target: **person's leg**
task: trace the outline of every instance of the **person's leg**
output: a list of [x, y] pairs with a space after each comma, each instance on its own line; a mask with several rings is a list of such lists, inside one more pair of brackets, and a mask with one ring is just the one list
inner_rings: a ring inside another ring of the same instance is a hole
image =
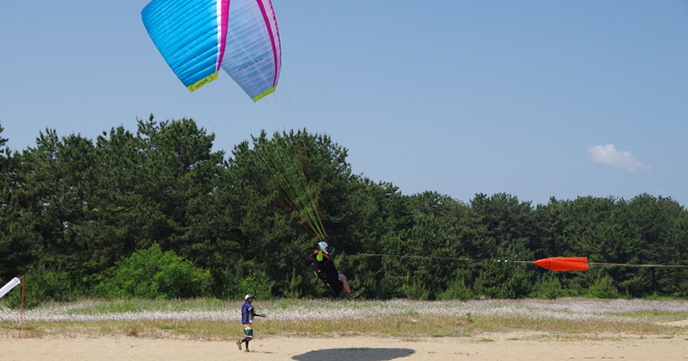
[[251, 326], [251, 324], [242, 325], [244, 326], [244, 332], [246, 336], [242, 340], [237, 342], [237, 344], [240, 351], [241, 349], [241, 343], [245, 343], [245, 351], [249, 353], [249, 342], [253, 337], [253, 330]]
[[340, 272], [338, 273], [339, 279], [342, 283], [343, 289], [346, 293], [347, 294], [351, 294], [351, 290], [349, 285], [347, 281], [347, 277], [342, 273]]
[[244, 338], [239, 342], [244, 343], [244, 342], [248, 343], [248, 341], [252, 340], [252, 337], [248, 336], [250, 337], [246, 337]]

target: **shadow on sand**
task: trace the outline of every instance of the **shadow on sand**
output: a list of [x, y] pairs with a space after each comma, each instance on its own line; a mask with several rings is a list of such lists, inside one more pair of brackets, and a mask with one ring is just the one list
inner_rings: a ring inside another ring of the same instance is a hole
[[337, 348], [331, 349], [314, 350], [303, 354], [293, 356], [292, 359], [298, 361], [349, 361], [353, 360], [362, 361], [386, 361], [409, 356], [415, 353], [415, 350], [404, 348]]

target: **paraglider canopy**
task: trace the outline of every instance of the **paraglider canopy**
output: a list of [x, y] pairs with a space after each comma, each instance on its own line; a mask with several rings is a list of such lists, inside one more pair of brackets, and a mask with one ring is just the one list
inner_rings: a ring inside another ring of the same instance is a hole
[[151, 38], [165, 60], [176, 75], [189, 90], [193, 91], [216, 79], [220, 68], [224, 69], [255, 102], [274, 91], [278, 82], [281, 65], [281, 50], [280, 39], [274, 12], [270, 0], [186, 0], [153, 0], [142, 10], [142, 20]]

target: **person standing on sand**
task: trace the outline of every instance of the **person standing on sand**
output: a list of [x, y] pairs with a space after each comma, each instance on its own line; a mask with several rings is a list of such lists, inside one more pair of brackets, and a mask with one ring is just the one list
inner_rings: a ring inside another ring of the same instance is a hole
[[265, 314], [259, 314], [255, 313], [252, 303], [254, 299], [254, 296], [248, 293], [245, 297], [245, 302], [241, 307], [242, 321], [241, 321], [244, 328], [244, 332], [245, 336], [242, 340], [236, 342], [236, 343], [240, 351], [242, 348], [242, 343], [246, 342], [245, 343], [245, 352], [250, 352], [249, 347], [249, 341], [252, 340], [253, 336], [252, 322], [254, 317], [265, 317]]

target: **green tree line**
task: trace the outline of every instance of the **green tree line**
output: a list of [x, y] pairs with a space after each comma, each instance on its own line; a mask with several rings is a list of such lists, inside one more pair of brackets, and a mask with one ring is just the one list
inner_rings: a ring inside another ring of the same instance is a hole
[[17, 152], [6, 148], [7, 139], [0, 138], [0, 282], [24, 275], [35, 300], [69, 300], [81, 297], [200, 297], [236, 298], [248, 292], [264, 297], [327, 297], [327, 291], [306, 265], [305, 256], [312, 251], [316, 241], [284, 206], [285, 195], [259, 153], [258, 142], [275, 142], [287, 138], [300, 145], [300, 164], [316, 199], [332, 245], [338, 250], [337, 265], [348, 277], [353, 288], [367, 298], [460, 299], [582, 296], [609, 297], [688, 296], [688, 268], [659, 268], [601, 267], [585, 272], [551, 272], [527, 263], [499, 262], [495, 260], [529, 261], [554, 256], [586, 256], [591, 262], [612, 263], [688, 265], [688, 211], [673, 199], [642, 194], [631, 199], [583, 197], [568, 201], [551, 198], [548, 204], [536, 205], [508, 194], [477, 194], [468, 203], [431, 191], [405, 196], [392, 182], [375, 182], [364, 176], [353, 174], [344, 148], [325, 135], [312, 134], [305, 130], [265, 134], [236, 145], [230, 154], [213, 150], [214, 137], [190, 119], [157, 122], [152, 118], [139, 121], [135, 133], [118, 126], [92, 140], [73, 134], [61, 137], [52, 128], [40, 133], [34, 146]]

